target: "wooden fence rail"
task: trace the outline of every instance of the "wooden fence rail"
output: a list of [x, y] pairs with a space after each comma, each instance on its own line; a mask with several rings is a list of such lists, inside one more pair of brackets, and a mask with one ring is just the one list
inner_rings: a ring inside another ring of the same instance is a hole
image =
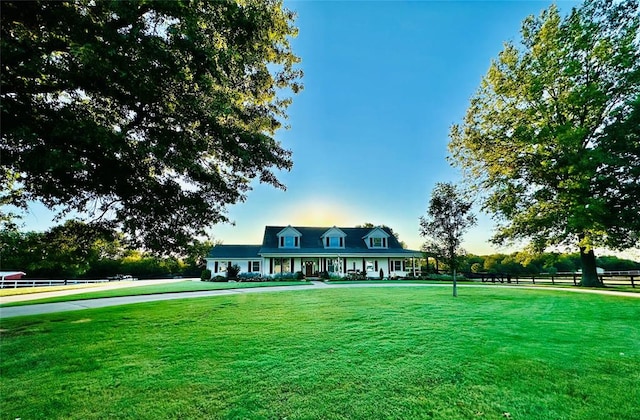
[[59, 279], [55, 280], [45, 279], [22, 279], [16, 280], [4, 279], [0, 281], [0, 289], [9, 288], [39, 287], [46, 286], [53, 286], [72, 285], [79, 284], [102, 283], [107, 283], [110, 281], [106, 279], [88, 280], [73, 280]]
[[[548, 274], [528, 275], [487, 274], [479, 273], [466, 276], [471, 279], [479, 279], [483, 282], [500, 283], [511, 283], [520, 284], [524, 283], [539, 284], [564, 285], [572, 285], [576, 286], [580, 284], [581, 274], [577, 273], [560, 273], [553, 275]], [[634, 271], [625, 273], [621, 272], [611, 273], [606, 272], [598, 275], [601, 283], [605, 286], [630, 286], [635, 288], [640, 276], [639, 272]]]

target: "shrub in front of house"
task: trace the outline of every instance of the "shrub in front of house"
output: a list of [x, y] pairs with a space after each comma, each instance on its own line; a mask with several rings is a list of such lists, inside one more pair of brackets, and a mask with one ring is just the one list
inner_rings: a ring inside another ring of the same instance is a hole
[[226, 282], [227, 280], [228, 279], [224, 276], [220, 275], [217, 275], [210, 280], [210, 281], [217, 282]]
[[305, 278], [305, 276], [303, 272], [301, 271], [299, 271], [295, 273], [297, 281], [298, 280], [304, 280]]
[[251, 273], [245, 272], [247, 273], [239, 273], [237, 277], [239, 281], [248, 282], [258, 282], [263, 281], [262, 277], [260, 273]]
[[288, 281], [297, 280], [297, 276], [296, 273], [278, 273], [273, 275], [272, 279], [276, 281]]
[[212, 274], [211, 270], [207, 269], [206, 269], [204, 270], [203, 270], [200, 277], [201, 279], [201, 281], [206, 281], [208, 282], [212, 280]]
[[239, 265], [235, 264], [228, 267], [226, 272], [228, 281], [229, 280], [233, 280], [237, 279], [241, 269]]

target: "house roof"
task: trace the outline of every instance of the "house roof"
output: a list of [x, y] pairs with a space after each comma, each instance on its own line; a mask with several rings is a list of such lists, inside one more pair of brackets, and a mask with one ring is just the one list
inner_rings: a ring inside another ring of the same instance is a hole
[[259, 251], [262, 245], [215, 245], [210, 251], [207, 258], [259, 258]]
[[[334, 228], [331, 227], [295, 227], [296, 230], [300, 232], [301, 236], [300, 248], [324, 248], [321, 238], [323, 234]], [[345, 248], [369, 250], [362, 238], [377, 228], [361, 228], [337, 227], [346, 234], [345, 243]], [[283, 230], [286, 227], [278, 226], [266, 226], [262, 246], [264, 248], [278, 248], [278, 238], [277, 233]], [[397, 239], [386, 227], [381, 229], [389, 234], [388, 249], [402, 249], [402, 247]]]
[[[317, 227], [266, 226], [264, 233], [262, 245], [217, 245], [208, 253], [208, 258], [230, 259], [257, 258], [264, 256], [275, 256], [279, 255], [286, 256], [300, 255], [315, 256], [334, 256], [338, 254], [343, 256], [356, 255], [379, 255], [403, 257], [409, 257], [421, 255], [420, 251], [403, 249], [398, 240], [388, 228]], [[286, 228], [292, 228], [300, 234], [300, 242], [298, 248], [279, 248], [279, 234]], [[345, 234], [344, 241], [344, 248], [325, 248], [323, 242], [323, 236], [328, 230], [339, 229]], [[363, 238], [376, 229], [380, 229], [389, 235], [387, 239], [387, 248], [369, 248]]]

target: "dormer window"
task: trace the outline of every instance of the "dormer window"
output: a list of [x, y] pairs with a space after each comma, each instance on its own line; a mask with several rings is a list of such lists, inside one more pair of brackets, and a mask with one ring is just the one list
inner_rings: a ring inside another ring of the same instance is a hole
[[389, 246], [389, 239], [390, 235], [383, 229], [379, 227], [375, 227], [368, 234], [363, 237], [365, 243], [369, 249], [387, 249]]
[[345, 242], [346, 234], [340, 229], [334, 226], [325, 232], [321, 237], [321, 242], [324, 246], [324, 248], [345, 248]]
[[297, 236], [281, 236], [280, 239], [280, 247], [283, 248], [298, 248], [299, 246], [299, 237]]
[[283, 229], [277, 234], [278, 240], [278, 248], [300, 248], [301, 234], [298, 230], [290, 226]]
[[370, 245], [369, 243], [370, 248], [387, 248], [387, 240], [386, 238], [376, 237], [370, 237]]
[[344, 246], [344, 238], [342, 237], [326, 237], [325, 240], [325, 247], [332, 248], [343, 248]]

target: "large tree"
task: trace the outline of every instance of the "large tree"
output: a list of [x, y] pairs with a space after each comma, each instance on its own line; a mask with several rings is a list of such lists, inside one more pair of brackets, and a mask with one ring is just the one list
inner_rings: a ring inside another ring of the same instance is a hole
[[291, 155], [273, 136], [285, 118], [290, 92], [298, 93], [301, 74], [289, 42], [296, 33], [293, 13], [282, 6], [281, 0], [211, 1], [102, 1], [81, 0], [64, 2], [1, 2], [1, 70], [0, 81], [2, 140], [0, 144], [2, 203], [25, 208], [31, 201], [38, 201], [55, 210], [80, 212], [92, 221], [110, 221], [122, 230], [133, 244], [167, 253], [183, 246], [210, 225], [227, 220], [226, 206], [244, 200], [253, 179], [284, 189], [273, 170], [291, 169]]
[[463, 123], [452, 127], [449, 145], [452, 161], [463, 169], [469, 182], [485, 194], [484, 208], [495, 215], [498, 225], [494, 241], [498, 243], [516, 239], [529, 239], [534, 250], [540, 251], [549, 246], [570, 244], [580, 249], [583, 270], [582, 285], [598, 285], [593, 247], [602, 246], [621, 250], [639, 245], [640, 234], [640, 54], [639, 9], [637, 1], [589, 0], [563, 17], [553, 5], [537, 17], [531, 16], [523, 21], [521, 45], [507, 43], [482, 80], [479, 90], [472, 98]]
[[471, 212], [472, 202], [466, 199], [463, 194], [453, 183], [437, 183], [432, 192], [426, 217], [420, 217], [420, 235], [428, 239], [423, 249], [428, 253], [444, 260], [452, 271], [453, 283], [453, 296], [457, 298], [457, 288], [456, 271], [459, 267], [461, 262], [460, 256], [464, 253], [461, 246], [463, 236], [470, 228], [476, 224], [476, 216]]

